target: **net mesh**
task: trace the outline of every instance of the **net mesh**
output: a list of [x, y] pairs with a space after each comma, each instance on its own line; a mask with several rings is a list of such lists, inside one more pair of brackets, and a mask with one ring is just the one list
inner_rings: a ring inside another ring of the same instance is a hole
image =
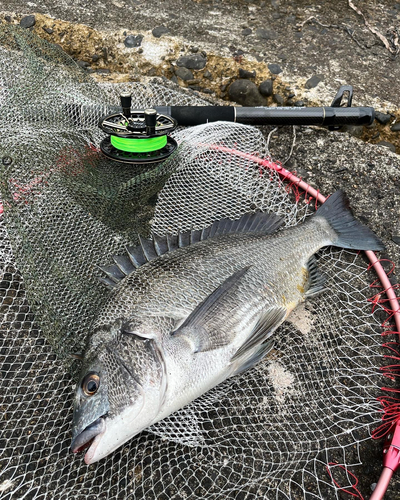
[[[98, 85], [58, 48], [17, 27], [0, 25], [0, 149], [0, 183], [4, 213], [0, 217], [0, 358], [2, 377], [0, 397], [1, 413], [0, 498], [106, 499], [127, 498], [181, 499], [186, 498], [339, 498], [339, 492], [326, 468], [331, 461], [350, 466], [361, 462], [360, 449], [380, 419], [378, 396], [382, 382], [378, 367], [382, 364], [381, 331], [383, 311], [367, 302], [374, 293], [369, 286], [373, 279], [361, 254], [331, 248], [318, 254], [319, 266], [328, 279], [327, 292], [300, 307], [276, 333], [273, 353], [250, 371], [224, 383], [135, 438], [102, 461], [90, 466], [69, 452], [75, 375], [79, 363], [72, 357], [83, 350], [92, 320], [107, 297], [98, 269], [152, 228], [159, 234], [203, 227], [222, 217], [235, 217], [252, 210], [274, 211], [284, 217], [286, 226], [294, 225], [312, 213], [310, 205], [291, 196], [277, 174], [261, 169], [259, 164], [234, 154], [230, 149], [267, 156], [267, 146], [262, 131], [244, 125], [217, 123], [174, 132], [179, 148], [177, 154], [161, 164], [134, 168], [105, 159], [99, 152], [99, 142], [104, 136], [97, 125], [99, 117], [114, 109], [122, 89], [131, 91], [135, 108], [162, 105], [207, 104], [193, 93], [173, 90], [162, 83]], [[341, 469], [340, 484], [344, 488], [355, 482], [346, 469]]]

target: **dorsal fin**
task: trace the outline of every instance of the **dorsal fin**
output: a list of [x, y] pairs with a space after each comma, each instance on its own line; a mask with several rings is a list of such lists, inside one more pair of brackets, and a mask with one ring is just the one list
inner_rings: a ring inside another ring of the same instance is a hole
[[107, 286], [111, 288], [115, 286], [126, 276], [142, 265], [164, 254], [186, 246], [192, 245], [204, 240], [225, 234], [242, 233], [272, 234], [283, 223], [283, 219], [275, 214], [271, 214], [260, 212], [254, 213], [247, 213], [238, 219], [234, 220], [226, 218], [216, 221], [209, 226], [201, 230], [197, 230], [181, 232], [176, 235], [169, 234], [162, 236], [153, 233], [151, 239], [144, 239], [139, 237], [141, 245], [128, 247], [126, 255], [113, 256], [114, 265], [100, 267], [107, 276], [99, 279]]

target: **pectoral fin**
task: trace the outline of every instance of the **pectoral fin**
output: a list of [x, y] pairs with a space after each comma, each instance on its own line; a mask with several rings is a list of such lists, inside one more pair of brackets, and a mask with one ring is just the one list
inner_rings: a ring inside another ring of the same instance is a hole
[[218, 322], [221, 315], [221, 308], [225, 308], [228, 299], [231, 298], [243, 277], [251, 267], [246, 267], [236, 272], [229, 277], [198, 305], [182, 324], [170, 335], [175, 336], [183, 335], [190, 339], [193, 343], [195, 352], [202, 352], [212, 350], [228, 344], [231, 340], [229, 333], [223, 328], [218, 328]]

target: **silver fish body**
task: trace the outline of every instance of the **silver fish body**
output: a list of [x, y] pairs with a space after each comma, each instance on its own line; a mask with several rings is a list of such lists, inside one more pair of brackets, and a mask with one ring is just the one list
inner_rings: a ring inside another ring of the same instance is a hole
[[276, 216], [265, 214], [246, 215], [237, 221], [223, 220], [204, 230], [162, 238], [155, 236], [151, 243], [143, 241], [140, 249], [128, 252], [129, 259], [121, 256], [114, 258], [117, 265], [106, 268], [108, 284], [115, 285], [108, 302], [96, 319], [83, 364], [81, 380], [76, 389], [72, 451], [76, 452], [91, 444], [84, 458], [87, 464], [100, 460], [139, 432], [184, 406], [228, 378], [250, 368], [267, 354], [271, 347], [270, 338], [274, 331], [298, 304], [323, 289], [324, 281], [317, 268], [314, 254], [321, 248], [332, 244], [349, 248], [380, 250], [383, 245], [370, 230], [355, 220], [346, 207], [343, 194], [337, 191], [308, 221], [288, 229], [276, 231], [280, 223]]

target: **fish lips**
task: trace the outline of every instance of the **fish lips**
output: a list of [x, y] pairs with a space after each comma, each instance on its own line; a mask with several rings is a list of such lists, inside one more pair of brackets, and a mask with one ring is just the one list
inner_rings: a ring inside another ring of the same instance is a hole
[[79, 434], [74, 438], [71, 444], [71, 450], [73, 453], [77, 453], [89, 447], [85, 455], [84, 460], [86, 464], [90, 464], [97, 447], [102, 437], [106, 430], [106, 424], [105, 417], [100, 417], [87, 427]]

